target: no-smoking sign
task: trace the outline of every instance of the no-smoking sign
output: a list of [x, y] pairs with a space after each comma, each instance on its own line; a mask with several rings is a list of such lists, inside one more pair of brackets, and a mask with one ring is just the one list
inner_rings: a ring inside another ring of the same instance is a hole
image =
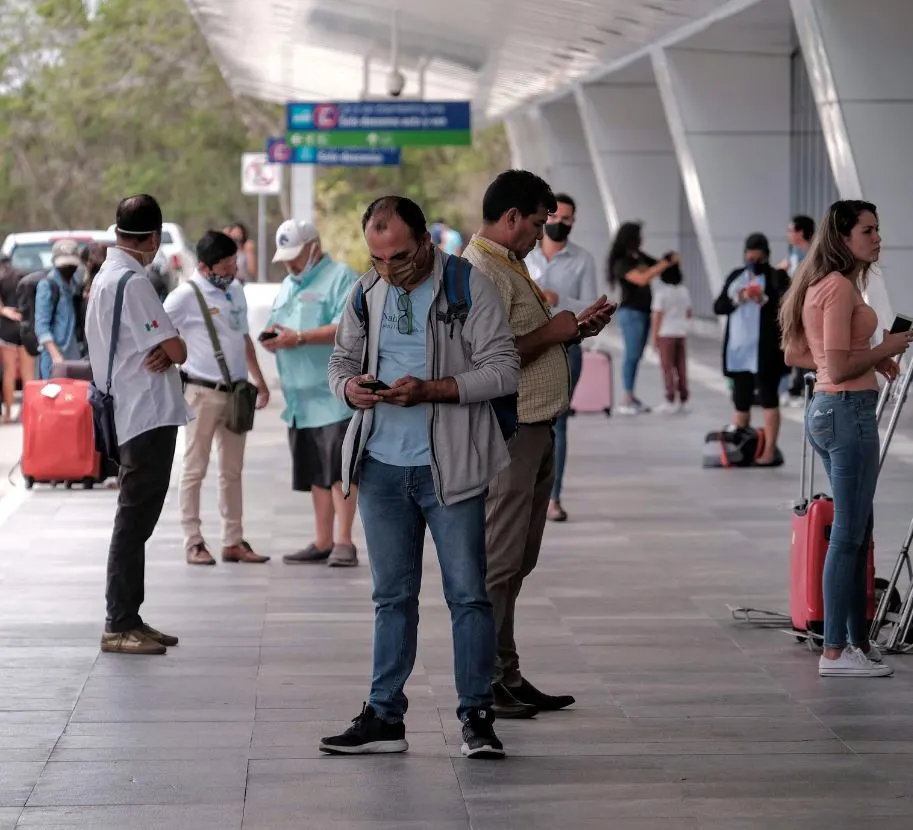
[[280, 195], [282, 186], [282, 169], [280, 165], [271, 164], [266, 153], [247, 153], [242, 155], [241, 174], [241, 187], [243, 195]]

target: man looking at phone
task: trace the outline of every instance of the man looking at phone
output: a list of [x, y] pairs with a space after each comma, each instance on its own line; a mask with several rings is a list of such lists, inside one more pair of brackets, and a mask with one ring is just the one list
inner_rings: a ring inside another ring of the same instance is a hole
[[318, 229], [312, 224], [291, 219], [277, 229], [275, 262], [283, 263], [288, 273], [275, 302], [266, 329], [260, 336], [264, 348], [276, 355], [280, 382], [286, 404], [282, 417], [289, 426], [289, 442], [292, 459], [292, 484], [294, 491], [311, 492], [315, 518], [315, 539], [302, 550], [282, 557], [287, 564], [327, 563], [334, 567], [352, 567], [358, 564], [357, 551], [351, 537], [356, 507], [355, 499], [346, 500], [342, 491], [342, 446], [352, 413], [348, 406], [332, 394], [327, 379], [327, 370], [339, 321], [351, 289], [359, 277], [347, 264], [334, 262], [322, 249]]
[[[219, 507], [223, 525], [222, 561], [255, 564], [268, 562], [270, 557], [258, 555], [244, 538], [242, 482], [246, 436], [228, 429], [227, 409], [232, 386], [226, 383], [226, 373], [233, 384], [253, 378], [258, 390], [257, 409], [268, 405], [269, 395], [248, 330], [248, 309], [242, 285], [237, 279], [237, 244], [229, 235], [211, 229], [200, 239], [196, 248], [198, 266], [192, 277], [169, 294], [163, 306], [187, 345], [188, 357], [181, 371], [187, 402], [196, 417], [187, 425], [180, 491], [181, 520], [187, 564], [209, 567], [216, 564], [204, 539], [200, 514], [201, 489], [208, 469], [214, 440], [218, 451]], [[216, 357], [216, 349], [202, 305], [212, 324], [222, 356], [222, 362]]]
[[[408, 703], [403, 689], [415, 663], [423, 545], [429, 527], [435, 544], [452, 622], [455, 677], [463, 739], [462, 754], [472, 758], [499, 758], [505, 752], [493, 729], [491, 674], [494, 664], [495, 632], [491, 606], [485, 591], [485, 536], [484, 495], [488, 482], [510, 460], [491, 400], [515, 394], [520, 363], [498, 294], [485, 275], [434, 247], [421, 208], [409, 199], [394, 196], [380, 199], [369, 206], [361, 220], [374, 268], [361, 279], [343, 313], [328, 374], [335, 393], [357, 410], [346, 440], [344, 472], [347, 484], [360, 469], [359, 506], [368, 546], [375, 601], [374, 668], [370, 697], [348, 731], [320, 742], [321, 751], [338, 754], [406, 752], [404, 718]], [[448, 286], [464, 285], [470, 305], [464, 319], [448, 319]]]
[[516, 340], [522, 367], [518, 402], [519, 431], [509, 444], [511, 463], [491, 481], [486, 504], [487, 591], [493, 605], [498, 635], [498, 661], [493, 677], [494, 711], [502, 718], [528, 718], [543, 710], [558, 710], [575, 703], [570, 695], [553, 696], [542, 693], [521, 675], [514, 633], [515, 606], [524, 579], [533, 571], [538, 560], [555, 474], [555, 421], [569, 407], [571, 379], [566, 348], [602, 331], [616, 309], [603, 296], [577, 314], [569, 310], [550, 312], [548, 299], [532, 279], [523, 261], [543, 238], [545, 224], [559, 205], [548, 183], [529, 171], [511, 170], [499, 175], [490, 185], [482, 201], [483, 225], [467, 246], [464, 255], [477, 268], [487, 274], [498, 289]]

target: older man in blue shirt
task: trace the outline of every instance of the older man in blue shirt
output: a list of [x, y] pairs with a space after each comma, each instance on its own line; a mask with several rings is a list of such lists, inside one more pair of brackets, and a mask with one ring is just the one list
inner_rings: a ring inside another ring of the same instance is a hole
[[[577, 314], [591, 306], [600, 295], [595, 261], [592, 255], [580, 246], [568, 240], [576, 218], [576, 206], [573, 198], [564, 193], [558, 193], [555, 198], [558, 204], [555, 213], [551, 214], [544, 228], [545, 234], [538, 247], [528, 255], [525, 261], [532, 277], [543, 291], [548, 302], [553, 309]], [[555, 429], [555, 478], [548, 513], [549, 521], [567, 521], [567, 514], [560, 502], [567, 451], [567, 412], [557, 418]], [[572, 345], [567, 348], [571, 377], [571, 393], [579, 380], [582, 369], [582, 353], [579, 345]]]
[[77, 241], [69, 239], [55, 241], [52, 250], [52, 271], [37, 286], [35, 300], [35, 331], [39, 346], [38, 375], [40, 379], [50, 378], [52, 365], [70, 360], [79, 360], [83, 355], [77, 335], [77, 314], [75, 302], [81, 297], [81, 286], [76, 278], [76, 274], [82, 262]]
[[346, 264], [334, 262], [322, 249], [317, 228], [311, 223], [288, 220], [279, 227], [276, 237], [277, 252], [273, 262], [283, 262], [288, 274], [280, 289], [268, 322], [267, 333], [261, 336], [264, 348], [276, 354], [280, 383], [286, 404], [282, 417], [288, 425], [293, 472], [293, 490], [312, 493], [316, 528], [315, 540], [304, 549], [282, 557], [287, 564], [327, 562], [330, 566], [349, 567], [358, 565], [357, 552], [351, 538], [357, 499], [345, 499], [342, 490], [342, 446], [353, 411], [330, 391], [327, 372], [335, 341], [337, 327], [358, 275]]

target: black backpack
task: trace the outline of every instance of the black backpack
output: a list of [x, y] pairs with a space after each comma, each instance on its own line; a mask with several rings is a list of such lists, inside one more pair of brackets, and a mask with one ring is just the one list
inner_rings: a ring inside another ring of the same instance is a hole
[[31, 356], [37, 356], [39, 352], [39, 345], [35, 328], [36, 297], [38, 286], [43, 280], [47, 279], [51, 287], [53, 307], [51, 321], [53, 325], [60, 297], [60, 287], [54, 280], [48, 279], [50, 270], [46, 269], [33, 272], [22, 278], [18, 283], [16, 297], [18, 310], [22, 318], [20, 325], [20, 333], [22, 345]]
[[765, 440], [764, 429], [744, 428], [729, 426], [722, 430], [706, 434], [702, 463], [703, 468], [751, 467], [763, 451]]

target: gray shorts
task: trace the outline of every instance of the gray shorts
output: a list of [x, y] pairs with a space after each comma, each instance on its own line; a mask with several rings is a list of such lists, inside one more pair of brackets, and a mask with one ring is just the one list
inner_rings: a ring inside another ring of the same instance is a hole
[[342, 481], [342, 448], [347, 429], [351, 419], [321, 427], [309, 428], [289, 427], [289, 443], [292, 459], [292, 486], [295, 491], [308, 492], [314, 487], [325, 489], [332, 489], [333, 485]]

